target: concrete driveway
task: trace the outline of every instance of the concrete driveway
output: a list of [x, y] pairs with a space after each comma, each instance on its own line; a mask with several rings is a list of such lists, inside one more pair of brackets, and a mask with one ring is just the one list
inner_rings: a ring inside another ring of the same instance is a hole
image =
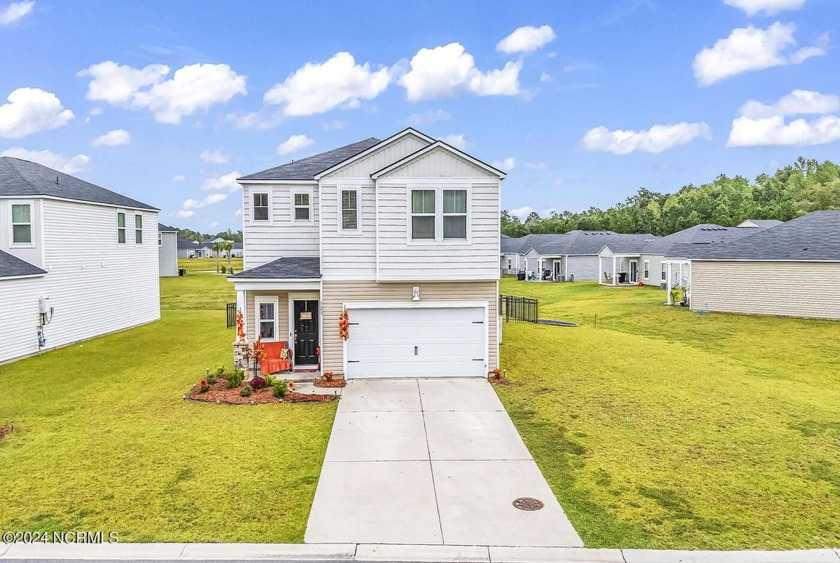
[[[353, 380], [348, 383], [340, 401], [305, 536], [306, 543], [348, 543], [574, 547], [583, 545], [536, 465], [490, 384], [482, 379], [415, 379], [407, 380]], [[539, 499], [545, 507], [537, 511], [523, 511], [513, 507], [513, 500], [524, 496]]]

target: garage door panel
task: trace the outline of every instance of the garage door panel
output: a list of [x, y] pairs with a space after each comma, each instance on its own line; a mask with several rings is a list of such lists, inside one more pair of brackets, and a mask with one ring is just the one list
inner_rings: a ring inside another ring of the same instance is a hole
[[463, 307], [459, 308], [386, 308], [349, 310], [351, 336], [347, 342], [347, 377], [394, 377], [477, 376], [484, 375], [486, 363], [486, 328], [484, 322], [484, 309], [480, 307]]

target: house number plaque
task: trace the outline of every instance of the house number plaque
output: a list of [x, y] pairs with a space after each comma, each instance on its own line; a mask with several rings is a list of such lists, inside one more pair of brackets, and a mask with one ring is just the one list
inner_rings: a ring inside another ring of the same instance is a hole
[[313, 313], [310, 311], [302, 311], [299, 316], [299, 320], [303, 321], [306, 320], [312, 320], [313, 318]]

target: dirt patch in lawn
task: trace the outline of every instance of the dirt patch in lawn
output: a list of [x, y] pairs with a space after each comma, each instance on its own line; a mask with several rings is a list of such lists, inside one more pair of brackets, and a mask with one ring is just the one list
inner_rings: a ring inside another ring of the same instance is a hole
[[334, 379], [332, 380], [319, 380], [313, 383], [315, 387], [324, 388], [342, 388], [346, 386], [346, 380], [342, 379]]
[[488, 376], [488, 381], [492, 384], [508, 384], [509, 382], [506, 378], [506, 377], [499, 375], [490, 375], [492, 376]]
[[255, 390], [248, 396], [241, 396], [240, 391], [245, 385], [233, 388], [227, 388], [227, 382], [220, 376], [215, 383], [209, 386], [209, 390], [201, 393], [199, 383], [193, 386], [186, 398], [191, 400], [198, 401], [232, 405], [277, 403], [282, 402], [292, 403], [307, 402], [328, 402], [336, 399], [336, 395], [318, 394], [302, 394], [289, 390], [283, 398], [278, 398], [273, 395], [273, 391], [271, 387]]
[[11, 433], [13, 431], [14, 427], [13, 425], [7, 425], [5, 426], [0, 426], [0, 440], [2, 440], [6, 435]]

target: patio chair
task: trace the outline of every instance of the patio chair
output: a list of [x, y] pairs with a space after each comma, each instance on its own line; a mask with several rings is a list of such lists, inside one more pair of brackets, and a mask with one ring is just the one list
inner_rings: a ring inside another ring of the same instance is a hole
[[292, 352], [287, 346], [287, 342], [267, 342], [263, 344], [266, 355], [265, 361], [260, 362], [261, 373], [265, 375], [283, 371], [290, 371], [292, 368]]
[[607, 283], [611, 284], [613, 282], [613, 278], [606, 272], [604, 272], [604, 279]]

